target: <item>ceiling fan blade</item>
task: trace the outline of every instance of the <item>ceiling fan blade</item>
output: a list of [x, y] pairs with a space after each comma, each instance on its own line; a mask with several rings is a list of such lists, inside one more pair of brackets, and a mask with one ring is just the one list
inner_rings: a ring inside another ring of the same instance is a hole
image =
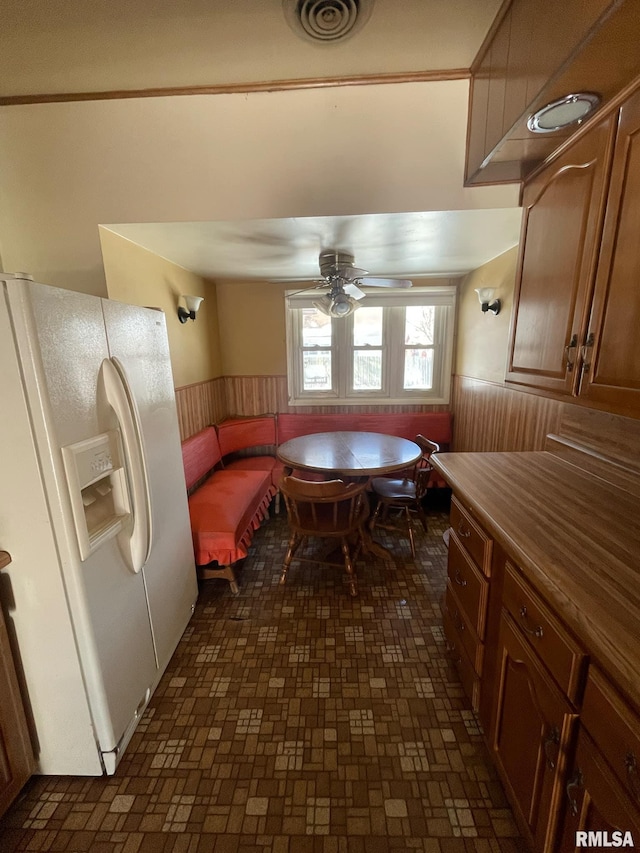
[[357, 300], [364, 298], [366, 294], [361, 290], [353, 283], [346, 283], [343, 288], [345, 293], [351, 297]]
[[359, 279], [367, 275], [368, 271], [366, 270], [357, 268], [350, 265], [336, 266], [336, 274], [340, 277], [348, 281], [352, 281], [356, 279]]
[[397, 288], [408, 288], [412, 287], [412, 281], [405, 279], [395, 279], [371, 277], [364, 277], [358, 280], [358, 284], [366, 286]]

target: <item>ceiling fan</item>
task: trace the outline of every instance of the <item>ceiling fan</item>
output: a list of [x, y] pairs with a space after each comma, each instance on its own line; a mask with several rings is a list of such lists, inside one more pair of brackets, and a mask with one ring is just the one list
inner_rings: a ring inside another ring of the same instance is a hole
[[346, 317], [359, 307], [358, 301], [366, 295], [357, 285], [378, 287], [401, 288], [410, 288], [412, 284], [411, 280], [374, 277], [370, 277], [367, 270], [354, 267], [354, 257], [348, 253], [326, 250], [320, 253], [319, 260], [320, 273], [324, 279], [316, 284], [316, 288], [329, 288], [329, 292], [313, 304], [320, 312], [333, 317]]

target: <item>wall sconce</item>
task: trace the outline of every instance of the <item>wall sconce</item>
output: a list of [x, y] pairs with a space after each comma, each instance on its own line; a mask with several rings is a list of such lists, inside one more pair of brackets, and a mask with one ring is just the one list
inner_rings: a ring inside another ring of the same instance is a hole
[[483, 313], [490, 312], [496, 315], [500, 313], [501, 303], [499, 299], [493, 299], [495, 288], [487, 287], [475, 288], [475, 291], [478, 295], [478, 297]]
[[196, 319], [196, 315], [200, 306], [204, 298], [202, 297], [186, 295], [181, 295], [186, 305], [186, 310], [181, 306], [178, 307], [178, 315], [179, 319], [182, 324], [186, 323], [189, 319], [194, 320]]

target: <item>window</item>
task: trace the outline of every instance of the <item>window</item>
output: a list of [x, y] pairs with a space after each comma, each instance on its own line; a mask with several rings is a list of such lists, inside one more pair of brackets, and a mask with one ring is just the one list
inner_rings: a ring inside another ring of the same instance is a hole
[[319, 297], [316, 290], [287, 294], [287, 350], [290, 405], [311, 405], [341, 401], [350, 404], [401, 403], [414, 402], [445, 404], [449, 401], [456, 288], [414, 288], [409, 291], [370, 291], [358, 304], [358, 309], [346, 318], [331, 318], [312, 305]]

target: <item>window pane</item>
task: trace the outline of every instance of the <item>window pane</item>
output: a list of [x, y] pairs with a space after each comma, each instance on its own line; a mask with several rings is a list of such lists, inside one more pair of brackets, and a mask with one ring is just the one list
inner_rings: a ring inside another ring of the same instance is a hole
[[353, 330], [354, 346], [358, 347], [367, 345], [376, 346], [382, 346], [382, 323], [383, 311], [382, 307], [361, 307], [353, 316]]
[[354, 352], [354, 375], [353, 384], [354, 390], [380, 390], [382, 387], [382, 350], [358, 350]]
[[433, 345], [434, 339], [435, 306], [406, 306], [405, 335], [405, 345]]
[[433, 349], [411, 349], [405, 351], [404, 390], [416, 389], [431, 389], [433, 385]]
[[331, 352], [326, 350], [324, 351], [303, 351], [303, 390], [331, 390]]
[[313, 308], [304, 308], [302, 311], [302, 339], [303, 347], [316, 346], [327, 347], [331, 347], [331, 318], [325, 315]]

